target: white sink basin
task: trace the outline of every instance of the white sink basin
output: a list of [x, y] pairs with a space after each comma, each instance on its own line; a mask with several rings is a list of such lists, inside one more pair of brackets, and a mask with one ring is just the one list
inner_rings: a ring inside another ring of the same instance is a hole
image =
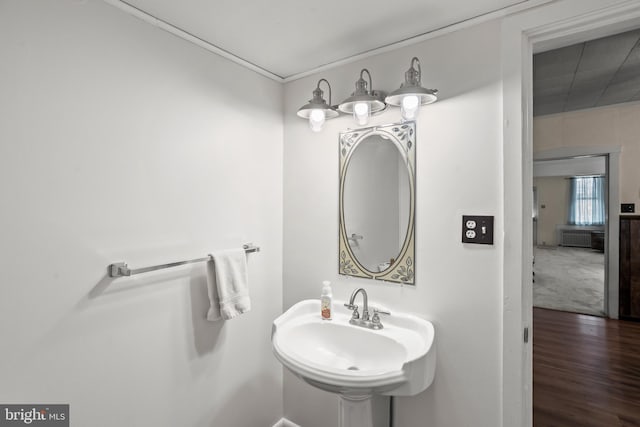
[[417, 394], [428, 388], [434, 379], [436, 357], [433, 324], [416, 316], [395, 312], [382, 318], [384, 329], [374, 330], [350, 324], [351, 312], [342, 306], [342, 302], [334, 301], [333, 320], [322, 320], [320, 316], [320, 300], [304, 300], [294, 305], [273, 322], [272, 333], [272, 344], [275, 355], [281, 363], [297, 376], [310, 384], [327, 391], [348, 395], [368, 395], [377, 394], [399, 396], [408, 396]]

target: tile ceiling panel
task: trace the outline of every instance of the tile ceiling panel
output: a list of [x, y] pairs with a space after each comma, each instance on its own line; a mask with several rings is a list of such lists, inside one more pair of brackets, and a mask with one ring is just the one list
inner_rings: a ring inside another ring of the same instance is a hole
[[571, 73], [552, 78], [545, 79], [543, 84], [539, 84], [534, 87], [534, 96], [540, 96], [540, 97], [556, 95], [563, 95], [566, 99], [567, 90], [571, 85], [574, 79], [574, 75], [575, 74]]
[[534, 55], [534, 115], [552, 114], [562, 112], [640, 100], [640, 30], [635, 30]]
[[599, 98], [602, 89], [597, 89], [594, 91], [588, 90], [576, 92], [571, 93], [567, 99], [564, 107], [566, 111], [570, 111], [591, 108], [595, 107]]
[[576, 70], [580, 60], [584, 46], [580, 44], [537, 54], [534, 57], [534, 65], [536, 72], [536, 79], [543, 80], [567, 76], [572, 77]]
[[615, 68], [619, 67], [624, 61], [637, 42], [640, 35], [640, 31], [633, 31], [624, 33], [586, 42], [578, 71], [584, 71]]
[[607, 105], [616, 103], [619, 100], [626, 102], [638, 100], [638, 96], [640, 96], [640, 45], [636, 45], [607, 88], [599, 101], [600, 105]]
[[609, 85], [601, 97], [598, 103], [600, 105], [609, 105], [622, 102], [630, 102], [638, 99], [638, 95], [640, 95], [640, 75], [635, 76]]
[[562, 94], [558, 95], [541, 97], [536, 97], [534, 94], [534, 115], [540, 115], [553, 114], [563, 110], [566, 102], [567, 94]]

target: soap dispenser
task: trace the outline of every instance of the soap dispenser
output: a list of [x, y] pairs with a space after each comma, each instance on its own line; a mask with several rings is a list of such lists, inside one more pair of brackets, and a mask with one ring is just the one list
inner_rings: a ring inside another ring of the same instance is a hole
[[331, 320], [332, 314], [332, 291], [330, 285], [330, 281], [323, 281], [322, 284], [323, 284], [321, 296], [320, 300], [321, 302], [321, 316], [323, 320]]

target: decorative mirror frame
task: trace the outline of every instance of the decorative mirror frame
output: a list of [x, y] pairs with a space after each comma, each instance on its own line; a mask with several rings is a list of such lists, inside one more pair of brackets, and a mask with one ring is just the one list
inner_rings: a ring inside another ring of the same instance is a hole
[[[340, 133], [339, 140], [340, 161], [339, 180], [339, 273], [343, 275], [414, 285], [415, 267], [415, 168], [416, 133], [414, 120], [397, 124], [377, 126], [349, 131]], [[381, 272], [373, 272], [364, 267], [354, 255], [349, 244], [345, 223], [344, 212], [344, 191], [348, 165], [354, 152], [360, 143], [368, 137], [373, 135], [380, 135], [396, 145], [406, 165], [409, 177], [409, 193], [410, 197], [409, 216], [407, 231], [402, 248], [393, 263], [385, 270]]]

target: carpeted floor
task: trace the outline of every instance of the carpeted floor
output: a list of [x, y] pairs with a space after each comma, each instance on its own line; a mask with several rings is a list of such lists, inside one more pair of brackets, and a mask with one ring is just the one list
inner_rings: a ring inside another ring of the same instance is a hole
[[539, 307], [601, 316], [605, 316], [604, 309], [604, 254], [591, 249], [554, 246], [539, 246], [534, 249], [535, 261], [533, 268], [535, 273], [533, 287], [533, 306]]

